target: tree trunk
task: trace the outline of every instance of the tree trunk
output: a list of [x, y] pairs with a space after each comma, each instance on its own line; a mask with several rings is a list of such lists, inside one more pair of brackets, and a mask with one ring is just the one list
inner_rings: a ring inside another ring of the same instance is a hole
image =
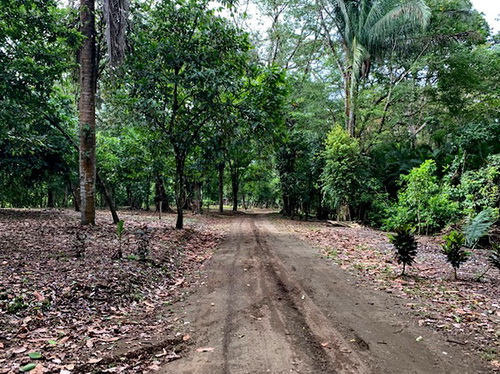
[[193, 189], [193, 195], [192, 208], [193, 214], [201, 214], [202, 212], [202, 183], [198, 181], [194, 182]]
[[231, 177], [232, 181], [232, 186], [233, 202], [233, 206], [232, 210], [235, 211], [237, 211], [238, 205], [238, 197], [239, 185], [237, 176], [232, 175]]
[[172, 210], [169, 204], [168, 197], [166, 193], [165, 187], [163, 179], [159, 173], [158, 172], [156, 176], [155, 187], [155, 202], [156, 212], [160, 212], [160, 202], [162, 205], [161, 207], [163, 212], [172, 212]]
[[176, 202], [177, 214], [176, 229], [183, 229], [183, 208], [186, 200], [185, 183], [184, 166], [185, 168], [185, 159], [181, 156], [176, 155], [176, 175], [175, 188]]
[[105, 200], [109, 208], [112, 215], [114, 225], [115, 224], [119, 223], [119, 218], [117, 212], [114, 200], [112, 195], [107, 186], [102, 179], [99, 174], [100, 173], [96, 173], [96, 177], [97, 181], [98, 182], [102, 189]]
[[95, 164], [96, 160], [95, 113], [95, 98], [97, 74], [96, 61], [95, 28], [95, 7], [94, 0], [81, 0], [80, 5], [80, 13], [81, 31], [84, 37], [84, 41], [79, 54], [80, 70], [79, 74], [80, 80], [79, 123], [80, 140], [79, 155], [80, 182], [81, 204], [81, 225], [95, 225], [95, 193], [96, 171]]
[[223, 211], [223, 205], [224, 201], [223, 201], [224, 173], [224, 168], [225, 166], [223, 162], [222, 162], [218, 164], [219, 183], [218, 187], [219, 207], [219, 212], [222, 213]]
[[54, 208], [55, 206], [55, 199], [54, 188], [49, 183], [48, 187], [47, 196], [47, 207], [50, 208]]

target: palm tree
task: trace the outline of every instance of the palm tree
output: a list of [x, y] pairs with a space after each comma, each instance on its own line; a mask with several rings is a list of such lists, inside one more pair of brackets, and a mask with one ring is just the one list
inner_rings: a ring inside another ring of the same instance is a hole
[[[78, 107], [79, 113], [79, 136], [80, 140], [79, 149], [80, 188], [81, 204], [81, 216], [80, 221], [82, 225], [95, 224], [95, 186], [97, 178], [96, 171], [96, 134], [95, 99], [98, 76], [98, 65], [96, 49], [95, 6], [95, 0], [80, 0], [80, 11], [81, 33], [85, 37], [79, 53], [80, 68], [79, 72], [80, 90], [80, 98]], [[123, 60], [125, 45], [125, 32], [128, 7], [128, 0], [104, 0], [103, 5], [104, 10], [103, 14], [107, 25], [106, 36], [108, 47], [109, 62], [112, 67], [116, 66]], [[110, 200], [109, 202], [115, 224], [118, 218]], [[107, 196], [106, 187], [102, 185]]]
[[81, 31], [85, 39], [84, 40], [79, 55], [80, 69], [79, 73], [80, 87], [79, 114], [80, 139], [79, 154], [80, 178], [81, 210], [81, 225], [95, 224], [95, 190], [96, 170], [95, 166], [96, 156], [96, 146], [95, 127], [96, 123], [95, 114], [95, 99], [97, 76], [97, 71], [95, 29], [95, 5], [94, 0], [81, 0], [80, 7], [80, 13]]
[[[328, 44], [341, 71], [344, 81], [346, 128], [351, 136], [355, 135], [356, 114], [358, 90], [360, 81], [369, 75], [372, 58], [383, 57], [385, 52], [398, 46], [402, 46], [406, 40], [420, 30], [425, 28], [430, 17], [430, 11], [424, 0], [330, 0], [320, 0], [320, 18], [323, 29], [326, 34]], [[341, 48], [339, 52], [338, 44]]]

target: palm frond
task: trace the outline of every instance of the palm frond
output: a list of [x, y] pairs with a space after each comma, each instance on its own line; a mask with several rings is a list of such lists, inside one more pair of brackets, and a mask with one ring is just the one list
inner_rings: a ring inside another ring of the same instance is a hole
[[403, 35], [409, 35], [418, 30], [426, 27], [430, 17], [430, 11], [426, 4], [421, 0], [411, 0], [402, 2], [393, 0], [377, 1], [374, 5], [365, 25], [365, 30], [370, 45], [378, 45], [389, 39]]
[[472, 219], [463, 227], [463, 231], [465, 236], [465, 246], [468, 248], [474, 248], [477, 243], [481, 238], [485, 236], [490, 228], [496, 220], [496, 218], [494, 210], [490, 208], [486, 208], [479, 213]]

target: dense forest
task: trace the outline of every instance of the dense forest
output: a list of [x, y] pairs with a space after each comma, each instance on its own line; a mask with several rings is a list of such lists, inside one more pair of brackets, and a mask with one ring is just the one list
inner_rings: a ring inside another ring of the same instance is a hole
[[484, 19], [467, 0], [348, 1], [266, 0], [244, 3], [185, 0], [170, 1], [82, 0], [80, 5], [49, 0], [4, 0], [0, 4], [0, 207], [74, 207], [81, 212], [81, 224], [94, 224], [96, 207], [111, 208], [115, 222], [119, 219], [115, 208], [177, 210], [177, 228], [183, 228], [183, 209], [200, 212], [210, 206], [231, 204], [233, 210], [251, 206], [278, 208], [288, 217], [356, 220], [389, 230], [408, 224], [425, 234], [483, 214], [490, 223], [498, 219], [500, 197], [500, 35], [493, 35]]

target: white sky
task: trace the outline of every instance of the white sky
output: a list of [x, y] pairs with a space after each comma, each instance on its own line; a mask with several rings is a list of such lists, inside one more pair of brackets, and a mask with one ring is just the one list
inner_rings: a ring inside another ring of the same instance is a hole
[[472, 3], [475, 9], [485, 14], [485, 17], [489, 25], [493, 30], [494, 34], [500, 32], [500, 21], [497, 19], [500, 18], [500, 0], [471, 0]]

